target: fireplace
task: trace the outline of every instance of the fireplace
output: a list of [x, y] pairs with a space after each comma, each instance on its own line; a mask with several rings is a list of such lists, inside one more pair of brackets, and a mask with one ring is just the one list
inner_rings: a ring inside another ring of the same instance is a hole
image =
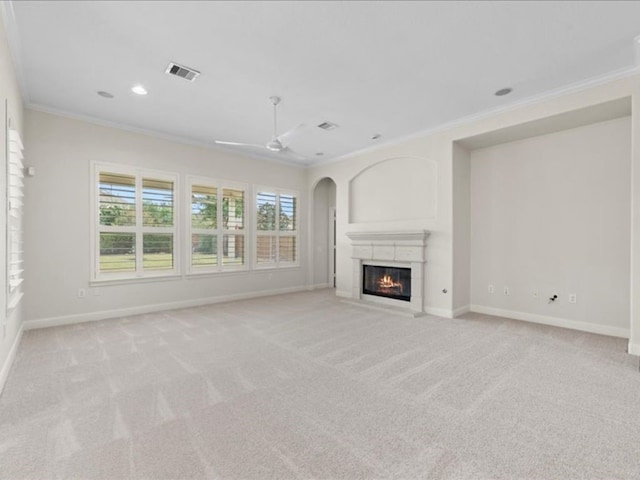
[[426, 242], [429, 232], [424, 230], [412, 231], [366, 232], [347, 232], [352, 244], [353, 271], [350, 298], [379, 304], [409, 312], [415, 316], [424, 315], [424, 275]]
[[411, 302], [411, 268], [394, 267], [363, 264], [362, 280], [362, 294], [372, 295]]

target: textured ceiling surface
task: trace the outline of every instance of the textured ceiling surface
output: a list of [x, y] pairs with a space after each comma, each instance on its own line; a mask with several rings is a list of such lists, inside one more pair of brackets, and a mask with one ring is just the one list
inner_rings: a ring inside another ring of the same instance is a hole
[[[283, 98], [278, 111], [278, 134], [304, 123], [292, 139], [289, 147], [305, 158], [297, 160], [262, 148], [226, 147], [253, 155], [307, 165], [339, 157], [484, 112], [490, 111], [594, 78], [618, 73], [636, 68], [636, 37], [640, 32], [640, 2], [226, 2], [173, 2], [131, 1], [87, 2], [8, 2], [6, 6], [9, 37], [28, 106], [70, 114], [207, 145], [219, 140], [264, 145], [273, 137], [273, 111], [268, 97], [276, 94]], [[194, 83], [165, 74], [165, 69], [171, 61], [199, 70], [201, 74]], [[148, 88], [147, 96], [137, 96], [129, 89], [138, 82]], [[316, 127], [325, 120], [340, 126], [329, 132]], [[504, 86], [513, 88], [512, 94], [499, 98], [493, 93]], [[115, 97], [107, 100], [95, 92], [108, 91]]]

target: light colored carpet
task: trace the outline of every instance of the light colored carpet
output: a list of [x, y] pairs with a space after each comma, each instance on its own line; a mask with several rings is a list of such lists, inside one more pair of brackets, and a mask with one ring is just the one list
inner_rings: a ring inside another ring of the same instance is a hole
[[26, 332], [0, 404], [0, 478], [65, 479], [187, 478], [240, 479], [640, 479], [640, 377], [637, 359], [625, 354], [625, 340], [473, 314], [454, 320], [431, 317], [413, 319], [352, 305], [335, 298], [332, 290], [287, 295]]

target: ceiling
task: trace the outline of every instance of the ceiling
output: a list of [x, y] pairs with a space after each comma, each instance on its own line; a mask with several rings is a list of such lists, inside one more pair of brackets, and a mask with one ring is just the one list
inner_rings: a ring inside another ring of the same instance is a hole
[[[320, 163], [540, 96], [598, 77], [621, 74], [636, 68], [636, 37], [640, 32], [640, 2], [589, 1], [545, 2], [355, 2], [319, 1], [285, 2], [16, 1], [5, 3], [7, 30], [27, 106], [86, 118], [217, 148], [214, 139], [265, 145], [273, 135], [271, 95], [283, 97], [278, 110], [278, 134], [304, 123], [289, 145], [305, 159], [295, 159], [265, 149], [225, 147], [233, 151], [303, 165]], [[199, 70], [201, 74], [193, 83], [164, 72], [171, 61]], [[149, 94], [140, 97], [130, 91], [133, 84], [144, 84]], [[316, 126], [326, 120], [340, 126], [329, 132]], [[493, 93], [506, 86], [514, 91], [500, 98]], [[98, 90], [112, 93], [112, 100], [97, 95]]]

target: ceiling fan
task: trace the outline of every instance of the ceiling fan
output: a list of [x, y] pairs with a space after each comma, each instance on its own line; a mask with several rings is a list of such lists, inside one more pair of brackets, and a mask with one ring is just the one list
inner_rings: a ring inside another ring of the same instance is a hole
[[280, 135], [277, 135], [277, 105], [281, 102], [281, 98], [277, 96], [271, 96], [269, 99], [273, 106], [273, 136], [270, 141], [264, 145], [260, 145], [227, 141], [215, 140], [215, 144], [223, 145], [245, 147], [249, 147], [269, 150], [297, 160], [306, 160], [306, 158], [290, 149], [288, 146], [296, 133], [306, 125], [302, 124]]

